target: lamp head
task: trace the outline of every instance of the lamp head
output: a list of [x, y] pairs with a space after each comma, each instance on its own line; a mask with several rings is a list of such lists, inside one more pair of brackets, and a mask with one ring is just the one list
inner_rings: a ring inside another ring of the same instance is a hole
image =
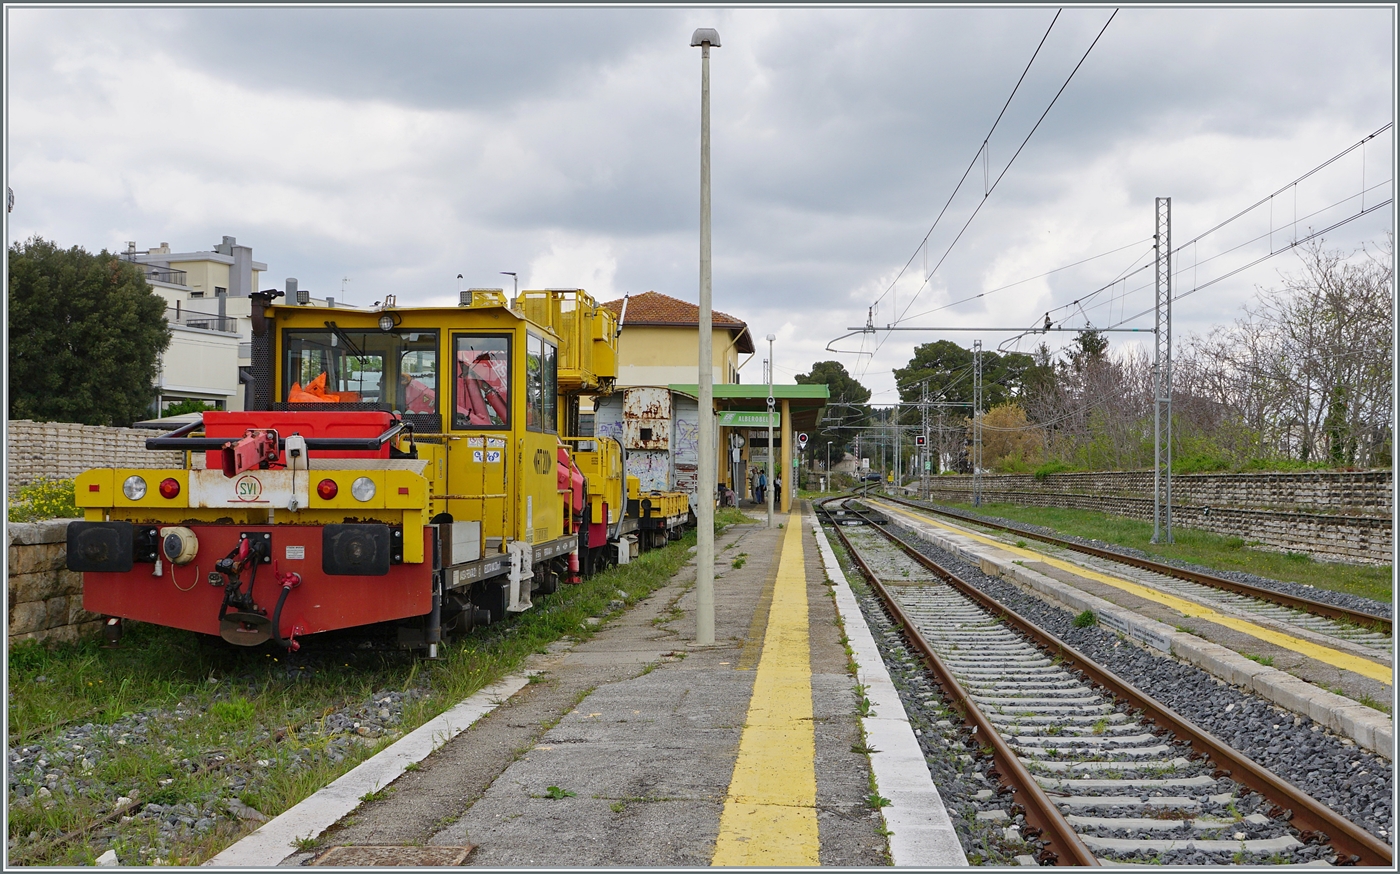
[[720, 37], [716, 29], [710, 28], [699, 28], [694, 31], [690, 45], [694, 47], [708, 46], [713, 47], [721, 47]]
[[766, 340], [771, 343], [776, 340], [776, 336], [770, 333], [766, 336]]

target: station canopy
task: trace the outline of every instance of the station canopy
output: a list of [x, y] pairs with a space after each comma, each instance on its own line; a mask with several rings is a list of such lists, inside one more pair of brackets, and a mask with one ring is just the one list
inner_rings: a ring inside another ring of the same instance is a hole
[[[788, 400], [793, 431], [814, 432], [820, 419], [820, 415], [829, 398], [829, 387], [824, 384], [804, 385], [773, 385], [772, 390], [775, 401], [775, 412], [781, 413], [783, 400]], [[727, 411], [762, 413], [767, 411], [768, 386], [764, 384], [717, 384], [712, 387], [716, 411]], [[698, 384], [671, 384], [668, 389], [694, 396], [698, 395]]]

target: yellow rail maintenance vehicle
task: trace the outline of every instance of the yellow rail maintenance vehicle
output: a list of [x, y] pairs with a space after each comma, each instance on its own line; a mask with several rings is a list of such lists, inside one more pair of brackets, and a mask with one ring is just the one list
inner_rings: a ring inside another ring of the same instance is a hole
[[[181, 469], [94, 469], [76, 479], [77, 500], [86, 517], [68, 529], [68, 567], [84, 573], [84, 607], [108, 617], [109, 638], [119, 637], [123, 617], [217, 635], [232, 643], [251, 646], [270, 640], [292, 650], [306, 634], [395, 621], [401, 643], [435, 652], [444, 635], [502, 619], [588, 570], [628, 558], [632, 531], [643, 529], [641, 494], [629, 506], [624, 449], [615, 439], [578, 438], [580, 398], [612, 392], [617, 372], [617, 319], [583, 290], [524, 291], [512, 305], [498, 288], [463, 291], [457, 307], [398, 308], [392, 298], [374, 311], [273, 303], [281, 291], [253, 294], [253, 411], [204, 413], [202, 419], [147, 443], [147, 448], [186, 450]], [[688, 499], [683, 494], [656, 497], [674, 509]]]

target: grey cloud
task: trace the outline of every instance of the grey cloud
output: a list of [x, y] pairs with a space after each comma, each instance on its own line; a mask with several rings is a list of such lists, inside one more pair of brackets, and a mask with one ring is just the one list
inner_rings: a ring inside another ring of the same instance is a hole
[[175, 23], [181, 36], [203, 47], [192, 59], [200, 66], [247, 86], [362, 99], [379, 99], [422, 108], [500, 108], [522, 99], [569, 90], [643, 44], [684, 37], [677, 12], [659, 9], [481, 8], [347, 8], [313, 7], [276, 9], [211, 9], [176, 13]]

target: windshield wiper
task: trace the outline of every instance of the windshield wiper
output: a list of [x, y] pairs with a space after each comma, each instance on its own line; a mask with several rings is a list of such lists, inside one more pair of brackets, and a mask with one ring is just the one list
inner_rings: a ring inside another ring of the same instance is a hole
[[339, 339], [346, 345], [348, 349], [358, 360], [363, 369], [365, 360], [368, 356], [359, 348], [349, 336], [332, 321], [323, 322], [334, 334]]

